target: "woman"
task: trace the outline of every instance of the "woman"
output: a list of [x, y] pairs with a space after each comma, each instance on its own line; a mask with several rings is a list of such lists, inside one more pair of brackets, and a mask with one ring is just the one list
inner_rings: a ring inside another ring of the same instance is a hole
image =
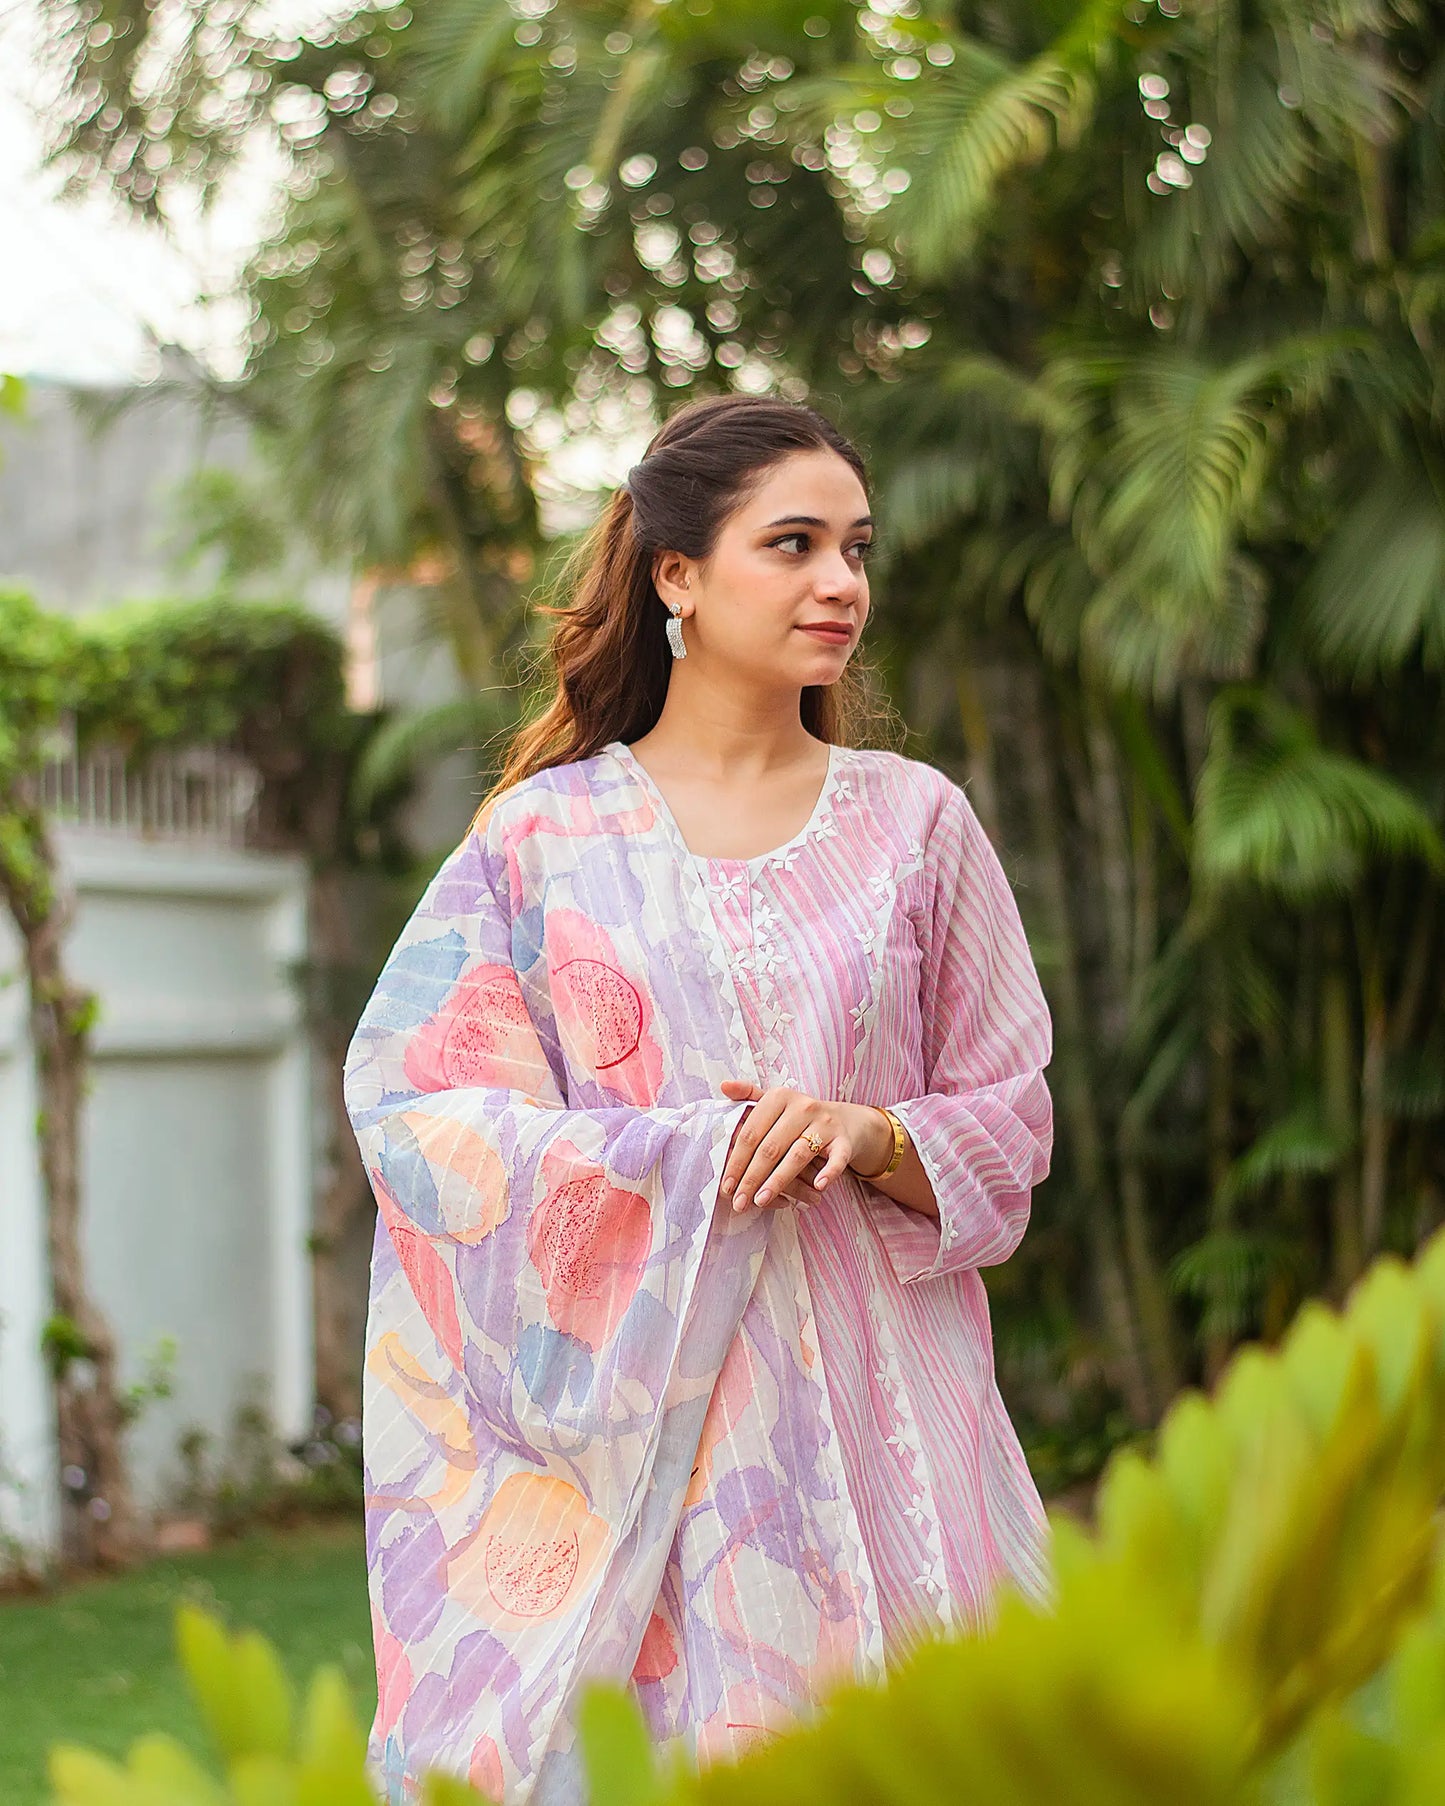
[[370, 1755], [394, 1802], [411, 1798], [425, 1769], [449, 1769], [506, 1802], [580, 1799], [572, 1723], [579, 1686], [596, 1675], [630, 1680], [656, 1736], [709, 1761], [793, 1719], [839, 1678], [875, 1674], [920, 1631], [983, 1621], [998, 1581], [1045, 1598], [1047, 1522], [995, 1384], [986, 1296], [977, 1268], [1005, 1261], [1019, 1241], [1051, 1148], [1050, 1024], [1008, 885], [961, 789], [925, 763], [848, 747], [849, 665], [868, 613], [869, 510], [859, 454], [808, 407], [737, 396], [687, 405], [665, 423], [594, 529], [554, 637], [557, 698], [517, 740], [499, 787], [429, 889], [389, 959], [348, 1054], [347, 1100], [381, 1211], [372, 1274], [364, 1411], [369, 1561], [380, 1696]]

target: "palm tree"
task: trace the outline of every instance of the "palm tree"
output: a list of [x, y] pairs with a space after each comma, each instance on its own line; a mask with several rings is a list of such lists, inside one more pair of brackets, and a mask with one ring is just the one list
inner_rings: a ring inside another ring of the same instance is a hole
[[244, 389], [308, 518], [375, 564], [439, 572], [440, 611], [472, 693], [516, 671], [544, 544], [538, 419], [573, 429], [709, 385], [761, 381], [827, 400], [872, 452], [884, 530], [877, 660], [928, 756], [955, 763], [1013, 863], [1058, 1027], [1059, 1156], [1035, 1233], [994, 1283], [1001, 1363], [1044, 1416], [1094, 1376], [1147, 1424], [1183, 1378], [1214, 1373], [1241, 1333], [1276, 1333], [1310, 1288], [1344, 1286], [1375, 1247], [1410, 1247], [1445, 1211], [1445, 1051], [1431, 1006], [1445, 976], [1439, 860], [1445, 813], [1445, 552], [1438, 349], [1445, 266], [1445, 36], [1433, 12], [1388, 0], [958, 4], [556, 4], [437, 0], [422, 10], [358, 13], [323, 41], [279, 43], [212, 20], [142, 93], [134, 81], [148, 12], [122, 9], [98, 44], [88, 8], [51, 0], [77, 47], [58, 149], [104, 166], [146, 207], [176, 171], [217, 170], [259, 118], [291, 143], [296, 198], [248, 279], [257, 321]]

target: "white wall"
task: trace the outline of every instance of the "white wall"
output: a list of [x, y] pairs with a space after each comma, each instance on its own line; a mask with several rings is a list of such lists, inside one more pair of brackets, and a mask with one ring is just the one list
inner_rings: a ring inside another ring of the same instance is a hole
[[[299, 1438], [311, 1420], [310, 1263], [307, 1247], [313, 1165], [305, 1040], [292, 973], [305, 953], [305, 880], [300, 861], [207, 846], [151, 844], [124, 835], [61, 829], [62, 857], [78, 898], [69, 955], [72, 974], [100, 996], [92, 1088], [85, 1125], [86, 1259], [92, 1287], [119, 1340], [124, 1382], [140, 1378], [148, 1353], [165, 1334], [178, 1341], [174, 1397], [149, 1406], [130, 1438], [131, 1467], [139, 1496], [146, 1505], [163, 1505], [179, 1480], [176, 1440], [187, 1426], [201, 1425], [224, 1445], [237, 1405], [258, 1392], [282, 1435]], [[50, 1405], [37, 1342], [46, 1314], [42, 1220], [34, 1152], [34, 1090], [21, 984], [0, 990], [0, 1465], [0, 1527], [41, 1548], [53, 1544], [56, 1518]], [[0, 974], [19, 968], [13, 930], [0, 921]]]

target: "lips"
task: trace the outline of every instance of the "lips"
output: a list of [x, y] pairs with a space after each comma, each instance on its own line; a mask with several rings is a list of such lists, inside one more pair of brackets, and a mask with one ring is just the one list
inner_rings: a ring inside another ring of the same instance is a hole
[[843, 624], [800, 624], [799, 630], [808, 633], [819, 640], [832, 644], [846, 644], [852, 639], [852, 629]]

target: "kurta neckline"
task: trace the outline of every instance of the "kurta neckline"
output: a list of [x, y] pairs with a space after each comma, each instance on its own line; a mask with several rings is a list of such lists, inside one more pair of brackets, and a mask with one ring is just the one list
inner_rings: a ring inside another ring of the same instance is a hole
[[700, 854], [688, 845], [670, 808], [651, 775], [625, 742], [614, 740], [604, 747], [618, 758], [645, 789], [660, 819], [683, 856], [703, 870], [713, 866], [757, 872], [771, 862], [784, 859], [811, 839], [830, 810], [842, 764], [841, 755], [844, 749], [835, 743], [828, 743], [828, 760], [823, 781], [809, 816], [797, 832], [782, 844], [764, 853], [747, 858]]

